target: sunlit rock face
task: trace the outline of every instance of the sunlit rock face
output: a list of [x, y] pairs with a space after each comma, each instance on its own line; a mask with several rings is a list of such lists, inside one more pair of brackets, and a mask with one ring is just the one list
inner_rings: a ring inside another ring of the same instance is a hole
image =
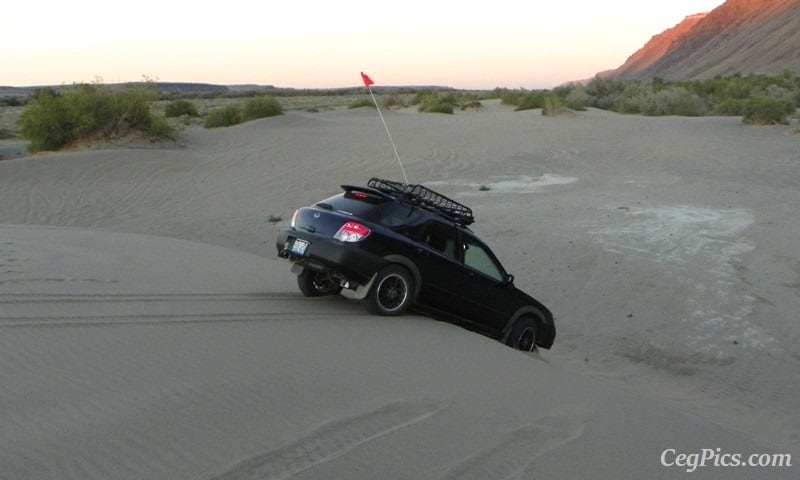
[[787, 70], [796, 71], [800, 68], [800, 50], [796, 48], [800, 41], [800, 0], [730, 0], [710, 12], [687, 16], [681, 23], [653, 37], [643, 48], [631, 55], [622, 66], [602, 75], [626, 78], [700, 79], [722, 75], [758, 73], [780, 73]]

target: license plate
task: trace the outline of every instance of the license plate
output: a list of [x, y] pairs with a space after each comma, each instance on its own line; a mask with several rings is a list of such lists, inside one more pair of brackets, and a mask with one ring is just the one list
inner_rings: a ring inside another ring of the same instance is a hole
[[295, 239], [289, 251], [293, 254], [303, 256], [310, 242], [300, 239]]

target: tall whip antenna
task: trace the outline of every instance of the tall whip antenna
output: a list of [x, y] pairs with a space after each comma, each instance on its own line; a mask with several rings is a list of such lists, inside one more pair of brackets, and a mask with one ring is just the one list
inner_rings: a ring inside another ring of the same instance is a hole
[[397, 160], [404, 178], [405, 184], [409, 183], [399, 155], [396, 147], [384, 118], [381, 112], [380, 108], [370, 87], [375, 83], [368, 75], [363, 72], [361, 72], [362, 79], [366, 88], [369, 92], [378, 112], [393, 149], [395, 157]]

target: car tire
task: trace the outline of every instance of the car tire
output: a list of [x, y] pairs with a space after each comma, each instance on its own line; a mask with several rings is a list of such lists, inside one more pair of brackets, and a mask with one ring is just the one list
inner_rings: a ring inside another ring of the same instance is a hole
[[297, 276], [298, 287], [303, 295], [309, 297], [314, 297], [338, 294], [342, 288], [336, 281], [332, 279], [329, 275], [311, 270], [307, 268]]
[[365, 298], [366, 308], [370, 313], [383, 316], [395, 316], [400, 315], [406, 311], [412, 302], [412, 298], [414, 290], [414, 280], [409, 271], [398, 265], [390, 265], [379, 271], [374, 280], [369, 292]]
[[536, 348], [537, 330], [537, 325], [534, 319], [526, 316], [518, 319], [514, 324], [507, 340], [507, 345], [515, 349], [528, 352], [532, 351]]

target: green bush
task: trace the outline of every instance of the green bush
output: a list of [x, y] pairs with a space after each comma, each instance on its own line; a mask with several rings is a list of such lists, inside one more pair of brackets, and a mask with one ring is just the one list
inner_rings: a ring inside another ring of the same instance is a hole
[[20, 121], [22, 136], [30, 140], [29, 151], [34, 152], [46, 150], [54, 150], [68, 143], [76, 138], [75, 134], [77, 119], [61, 95], [52, 90], [40, 90], [35, 93], [31, 102], [21, 115]]
[[500, 93], [500, 97], [502, 105], [516, 106], [520, 104], [524, 95], [524, 93], [520, 91], [513, 91], [505, 90]]
[[433, 113], [454, 114], [454, 109], [453, 104], [440, 99], [439, 101], [434, 101], [420, 107], [421, 112], [429, 113]]
[[563, 114], [568, 111], [561, 99], [558, 95], [552, 94], [546, 96], [543, 103], [542, 110], [542, 116], [555, 116]]
[[422, 90], [415, 95], [411, 102], [412, 105], [422, 105], [429, 104], [434, 102], [438, 99], [439, 95], [437, 91], [431, 90]]
[[586, 110], [586, 105], [589, 103], [590, 99], [589, 95], [586, 93], [584, 89], [580, 88], [573, 87], [568, 92], [565, 97], [565, 102], [567, 107], [573, 110], [580, 111]]
[[715, 115], [730, 116], [742, 116], [744, 101], [740, 99], [729, 98], [723, 100], [719, 103], [714, 106], [712, 110]]
[[633, 81], [625, 85], [623, 90], [614, 94], [611, 110], [619, 113], [628, 114], [635, 114], [642, 113], [642, 104], [647, 97], [653, 95], [654, 90], [658, 95], [663, 89], [663, 87], [656, 89], [653, 87], [637, 81]]
[[348, 109], [353, 109], [360, 108], [364, 107], [375, 108], [374, 103], [369, 99], [364, 98], [364, 99], [357, 100], [353, 102], [348, 105]]
[[240, 108], [234, 105], [229, 105], [213, 111], [208, 114], [204, 124], [206, 128], [214, 128], [231, 126], [239, 124], [242, 122], [242, 114]]
[[404, 108], [408, 106], [406, 100], [400, 95], [396, 94], [392, 94], [383, 100], [382, 105], [384, 108], [388, 108], [395, 107]]
[[745, 123], [758, 125], [789, 124], [789, 116], [795, 113], [795, 106], [791, 101], [778, 99], [770, 97], [758, 97], [745, 100], [742, 107], [742, 116]]
[[116, 112], [118, 116], [117, 125], [126, 124], [131, 127], [146, 130], [150, 128], [153, 120], [153, 116], [150, 112], [150, 106], [158, 97], [158, 93], [155, 89], [136, 86], [125, 91], [115, 95]]
[[242, 120], [247, 121], [279, 115], [283, 114], [283, 109], [275, 97], [269, 96], [260, 96], [249, 99], [246, 103], [242, 111]]
[[[587, 105], [603, 109], [624, 113], [641, 113], [647, 115], [675, 115], [696, 116], [711, 113], [717, 115], [743, 115], [745, 104], [750, 102], [750, 110], [754, 115], [759, 110], [768, 107], [760, 100], [753, 102], [754, 99], [766, 98], [789, 103], [795, 108], [800, 107], [800, 76], [793, 72], [784, 72], [777, 75], [752, 74], [745, 76], [737, 74], [726, 77], [719, 76], [701, 80], [672, 81], [657, 77], [653, 78], [649, 84], [636, 80], [623, 80], [612, 78], [595, 77], [583, 90], [589, 97]], [[785, 117], [780, 116], [781, 108], [773, 106], [778, 115], [768, 116], [763, 121], [772, 122], [777, 120], [771, 117], [778, 116], [777, 121], [783, 122]], [[493, 92], [498, 96], [509, 92], [497, 89]], [[566, 99], [565, 95], [556, 88], [556, 92]]]
[[178, 131], [167, 121], [165, 117], [157, 116], [153, 116], [147, 131], [152, 137], [159, 138], [167, 138], [173, 140], [177, 140], [178, 136]]
[[641, 114], [652, 116], [668, 115], [691, 116], [699, 116], [704, 115], [707, 111], [707, 106], [704, 100], [699, 96], [681, 87], [675, 87], [673, 86], [654, 93], [644, 98], [641, 103]]
[[418, 93], [412, 103], [418, 105], [418, 111], [426, 113], [435, 113], [454, 114], [454, 107], [459, 105], [458, 97], [454, 93], [449, 93], [442, 95], [436, 91], [423, 91]]
[[121, 92], [113, 92], [100, 84], [77, 84], [73, 88], [60, 93], [47, 89], [37, 91], [21, 115], [20, 122], [23, 137], [31, 141], [28, 149], [32, 152], [57, 149], [84, 136], [98, 133], [106, 135], [129, 128], [141, 130], [159, 136], [174, 138], [176, 132], [164, 123], [154, 129], [153, 125], [157, 118], [150, 111], [150, 106], [157, 96], [157, 92], [148, 86], [137, 86]]
[[514, 111], [521, 111], [533, 109], [539, 109], [544, 108], [546, 99], [548, 95], [544, 92], [533, 92], [526, 94], [519, 99], [519, 103]]
[[165, 107], [165, 117], [178, 117], [184, 115], [195, 117], [199, 115], [197, 108], [193, 102], [183, 99], [180, 99], [169, 102]]
[[611, 78], [605, 78], [597, 76], [586, 86], [586, 92], [590, 97], [589, 105], [601, 109], [610, 110], [620, 95], [621, 96], [627, 85], [624, 81]]

